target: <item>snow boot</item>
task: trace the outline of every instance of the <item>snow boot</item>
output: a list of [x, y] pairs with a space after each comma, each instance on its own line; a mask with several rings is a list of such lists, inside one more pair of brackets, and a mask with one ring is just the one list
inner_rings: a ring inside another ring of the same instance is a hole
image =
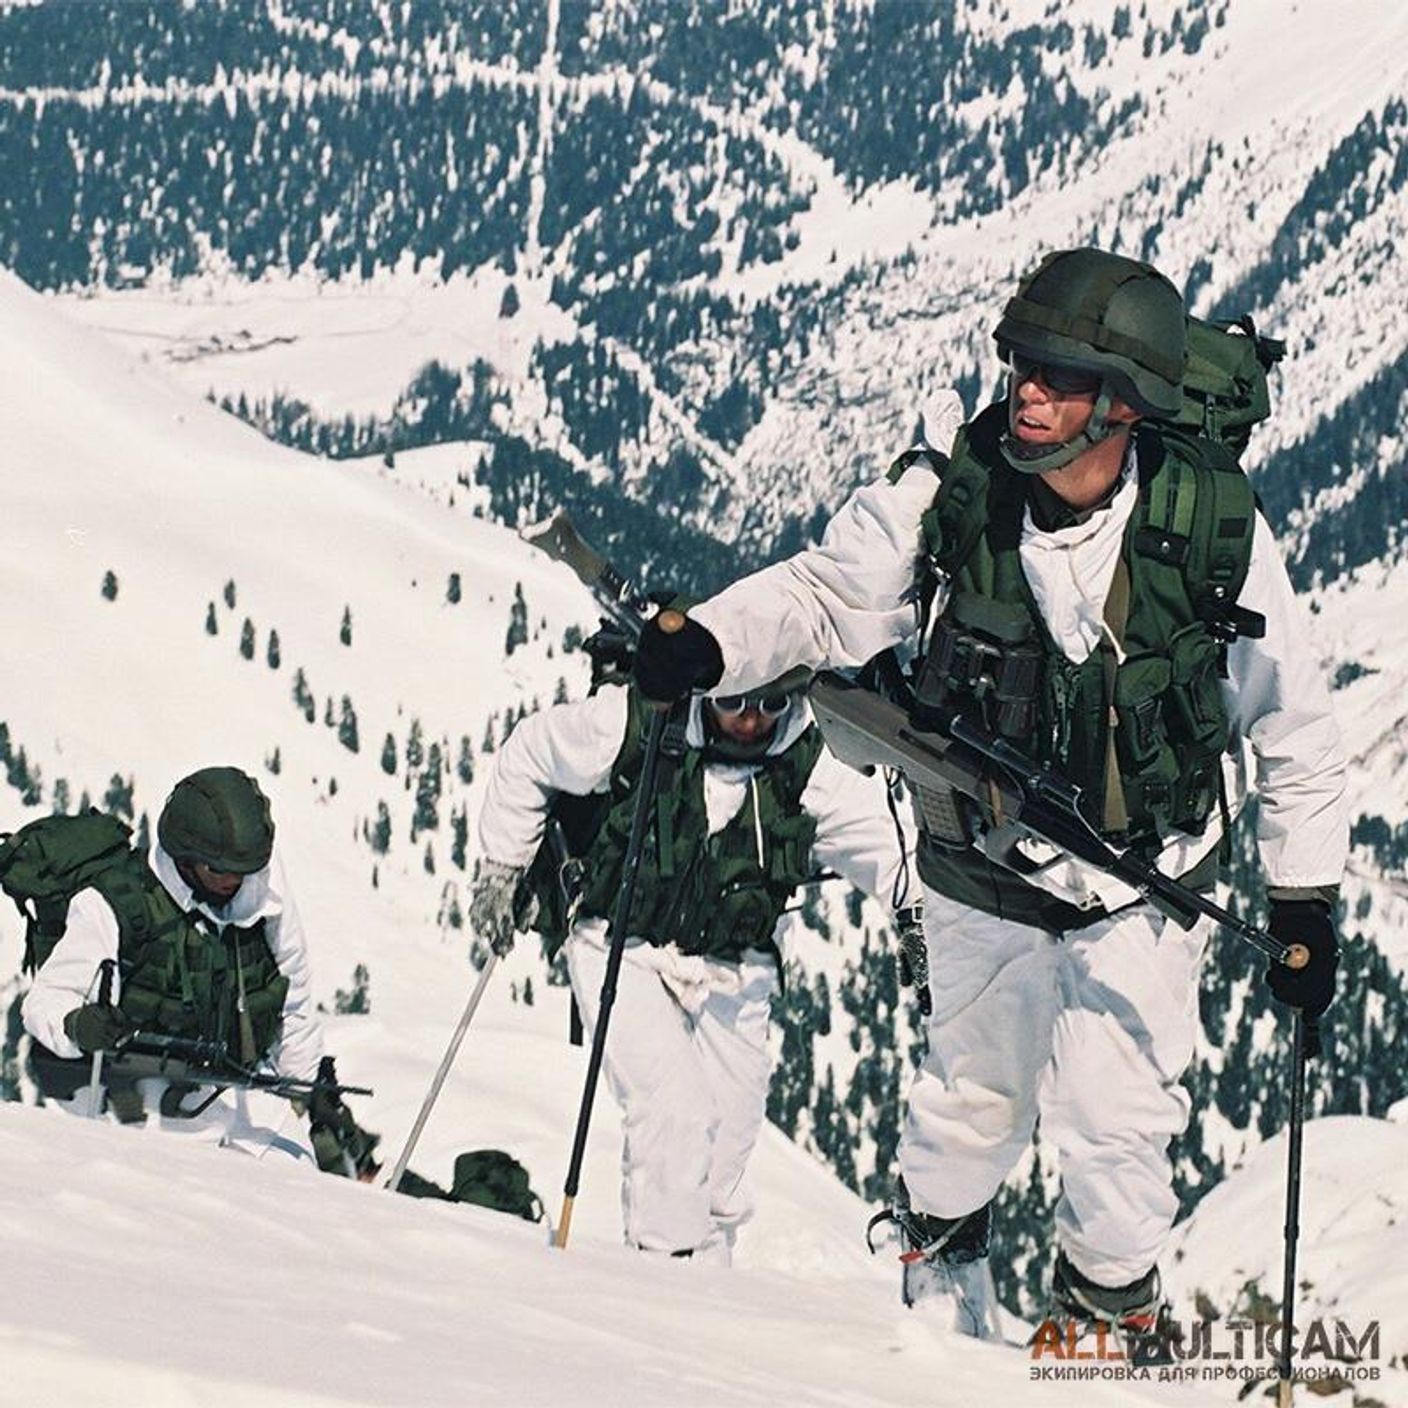
[[1080, 1321], [1084, 1327], [1083, 1335], [1095, 1335], [1136, 1366], [1166, 1365], [1174, 1362], [1175, 1353], [1182, 1336], [1163, 1294], [1157, 1266], [1133, 1283], [1117, 1287], [1101, 1286], [1083, 1275], [1062, 1252], [1058, 1253], [1052, 1284], [1053, 1311], [1049, 1319], [1058, 1322]]
[[950, 1329], [979, 1340], [1002, 1337], [987, 1258], [990, 1230], [990, 1203], [960, 1217], [946, 1218], [913, 1209], [902, 1178], [897, 1184], [893, 1206], [874, 1215], [867, 1226], [867, 1243], [874, 1252], [873, 1230], [884, 1221], [894, 1223], [901, 1246], [903, 1304], [951, 1314]]

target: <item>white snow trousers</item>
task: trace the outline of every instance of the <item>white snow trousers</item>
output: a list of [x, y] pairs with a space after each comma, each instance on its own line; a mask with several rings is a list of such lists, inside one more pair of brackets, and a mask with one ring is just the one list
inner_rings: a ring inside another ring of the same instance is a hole
[[942, 1216], [962, 1215], [990, 1200], [1027, 1147], [1040, 1113], [1042, 1142], [1057, 1153], [1062, 1180], [1055, 1221], [1059, 1244], [1079, 1271], [1100, 1285], [1121, 1286], [1140, 1278], [1157, 1260], [1177, 1211], [1167, 1145], [1186, 1125], [1191, 1101], [1178, 1081], [1192, 1057], [1198, 1021], [1198, 972], [1211, 924], [1204, 919], [1190, 933], [1142, 904], [1063, 937], [984, 914], [925, 889], [925, 921], [933, 1010], [928, 1029], [929, 1052], [911, 1087], [900, 1153], [902, 1173], [915, 1207]]
[[[764, 1119], [772, 1062], [767, 1042], [771, 998], [778, 985], [776, 962], [768, 955], [750, 953], [738, 964], [684, 956], [632, 939], [624, 951], [603, 1057], [603, 1071], [623, 1117], [622, 1202], [625, 1242], [645, 1250], [694, 1253], [727, 1265], [739, 1227], [753, 1214], [753, 1202], [744, 1173]], [[565, 947], [572, 985], [588, 1034], [594, 1030], [607, 957], [603, 923], [588, 921], [575, 929]]]

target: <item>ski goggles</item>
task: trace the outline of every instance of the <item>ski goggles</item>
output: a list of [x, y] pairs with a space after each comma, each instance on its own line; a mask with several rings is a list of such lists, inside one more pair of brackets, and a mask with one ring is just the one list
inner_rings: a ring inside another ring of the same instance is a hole
[[1008, 360], [1015, 382], [1019, 384], [1037, 376], [1049, 390], [1062, 394], [1093, 394], [1099, 391], [1103, 380], [1101, 373], [1085, 369], [1040, 362], [1014, 350]]
[[783, 692], [770, 692], [761, 694], [746, 694], [730, 695], [711, 698], [710, 703], [716, 714], [727, 717], [736, 716], [750, 709], [755, 709], [765, 717], [775, 719], [786, 713], [791, 704], [791, 695]]

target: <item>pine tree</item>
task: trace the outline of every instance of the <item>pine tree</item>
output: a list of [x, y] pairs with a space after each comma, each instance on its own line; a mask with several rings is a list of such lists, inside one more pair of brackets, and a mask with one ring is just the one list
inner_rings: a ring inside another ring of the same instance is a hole
[[247, 660], [252, 660], [255, 653], [255, 630], [251, 620], [246, 617], [242, 625], [239, 649], [241, 656]]
[[413, 718], [408, 735], [405, 750], [405, 761], [408, 772], [418, 770], [425, 760], [422, 728], [418, 718]]
[[337, 733], [339, 741], [353, 753], [359, 752], [359, 739], [356, 715], [349, 696], [343, 694], [341, 702], [341, 713]]
[[452, 864], [462, 871], [466, 868], [467, 850], [467, 813], [462, 805], [458, 810], [452, 812], [450, 821], [452, 834], [451, 855]]
[[316, 704], [301, 666], [296, 671], [292, 689], [292, 698], [308, 723], [314, 722], [316, 715]]
[[371, 1010], [369, 986], [369, 971], [365, 964], [359, 962], [354, 967], [350, 990], [337, 989], [334, 998], [334, 1012], [339, 1015], [360, 1015], [369, 1014]]
[[266, 766], [269, 772], [273, 775], [279, 775], [281, 772], [281, 752], [279, 747], [275, 746], [273, 753], [266, 758]]
[[462, 734], [456, 770], [460, 782], [467, 785], [473, 782], [474, 774], [472, 747], [468, 736]]
[[462, 597], [461, 576], [460, 572], [450, 572], [448, 580], [446, 598], [448, 603], [452, 605], [460, 603]]
[[352, 646], [352, 620], [349, 607], [345, 605], [339, 632], [339, 639], [344, 646]]
[[133, 795], [134, 791], [134, 778], [130, 777], [124, 781], [120, 774], [113, 773], [103, 799], [103, 810], [113, 815], [124, 817], [130, 821], [134, 815]]
[[236, 586], [232, 579], [227, 581], [223, 589], [223, 597], [227, 608], [234, 610], [236, 603]]
[[377, 818], [371, 830], [370, 846], [377, 855], [385, 855], [389, 850], [392, 834], [391, 818], [387, 804], [383, 801], [379, 801], [377, 807]]
[[279, 635], [276, 629], [271, 629], [267, 643], [266, 660], [269, 668], [275, 670], [279, 669], [281, 664], [281, 652]]
[[425, 872], [434, 875], [436, 870], [432, 843], [428, 841], [424, 853], [423, 864]]
[[326, 698], [323, 721], [325, 726], [331, 728], [335, 726], [336, 721], [332, 696], [330, 695]]
[[207, 634], [213, 636], [218, 633], [218, 623], [214, 603], [208, 601], [206, 619], [205, 617], [204, 629]]
[[118, 592], [118, 581], [114, 573], [109, 568], [104, 575], [101, 588], [101, 594], [105, 600], [110, 602], [116, 599]]
[[494, 752], [496, 747], [494, 726], [496, 715], [491, 712], [486, 722], [486, 730], [480, 751], [484, 754], [490, 754]]
[[505, 642], [505, 655], [512, 655], [519, 646], [528, 643], [527, 610], [521, 582], [515, 584], [514, 598], [510, 608], [510, 619]]
[[70, 786], [66, 778], [61, 777], [55, 780], [52, 797], [51, 806], [52, 813], [56, 815], [64, 815], [69, 812], [71, 803]]
[[554, 692], [553, 701], [554, 704], [566, 703], [569, 697], [567, 684], [565, 677], [559, 676]]
[[438, 829], [439, 823], [438, 805], [441, 794], [443, 765], [440, 744], [434, 743], [430, 746], [425, 767], [419, 777], [416, 792], [416, 801], [412, 824], [412, 835], [414, 839], [423, 830]]
[[389, 775], [394, 775], [397, 767], [397, 758], [395, 741], [393, 733], [387, 732], [384, 742], [380, 762], [383, 772]]

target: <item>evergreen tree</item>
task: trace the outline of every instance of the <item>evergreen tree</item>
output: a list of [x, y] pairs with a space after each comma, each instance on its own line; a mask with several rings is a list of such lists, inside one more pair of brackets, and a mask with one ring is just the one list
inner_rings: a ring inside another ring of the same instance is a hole
[[252, 660], [255, 653], [255, 630], [250, 618], [245, 618], [241, 630], [239, 649], [241, 656], [247, 660]]
[[292, 689], [292, 698], [308, 723], [314, 722], [316, 715], [316, 709], [315, 700], [306, 680], [303, 670], [300, 666], [296, 671]]
[[339, 1015], [360, 1015], [369, 1014], [371, 1010], [369, 986], [369, 969], [359, 961], [354, 967], [350, 989], [345, 991], [340, 988], [336, 990], [334, 998], [334, 1012]]
[[423, 731], [418, 718], [413, 718], [408, 735], [405, 751], [405, 761], [408, 772], [418, 770], [425, 760], [423, 737]]
[[352, 620], [349, 606], [345, 606], [339, 630], [339, 639], [344, 646], [352, 646]]
[[66, 778], [61, 777], [55, 780], [51, 804], [51, 812], [56, 815], [64, 815], [69, 812], [71, 803], [70, 786]]
[[214, 603], [208, 601], [206, 619], [205, 617], [204, 629], [207, 634], [213, 636], [218, 633], [218, 623]]
[[385, 738], [380, 761], [383, 772], [389, 775], [394, 775], [397, 767], [397, 756], [394, 735], [388, 731]]
[[326, 697], [323, 721], [325, 726], [331, 728], [335, 726], [336, 722], [333, 700], [331, 695]]
[[223, 589], [223, 597], [227, 608], [234, 610], [236, 603], [236, 586], [232, 579], [227, 581]]
[[554, 692], [553, 703], [557, 704], [566, 703], [569, 697], [567, 683], [564, 676], [559, 676]]
[[267, 643], [266, 660], [269, 668], [275, 670], [279, 669], [281, 664], [281, 652], [279, 635], [276, 629], [271, 629]]
[[434, 875], [436, 870], [432, 843], [428, 841], [425, 850], [423, 860], [423, 866], [426, 873]]
[[273, 753], [266, 758], [266, 766], [269, 772], [273, 775], [279, 775], [281, 772], [281, 752], [279, 747], [275, 746]]
[[467, 813], [462, 805], [458, 810], [452, 811], [450, 820], [452, 837], [451, 852], [451, 863], [461, 870], [466, 869], [467, 849]]
[[359, 739], [356, 715], [349, 696], [343, 695], [341, 701], [341, 712], [337, 732], [338, 740], [353, 753], [359, 752]]
[[448, 603], [452, 605], [457, 604], [461, 601], [462, 592], [461, 585], [461, 574], [457, 572], [450, 572], [448, 580], [446, 598]]
[[520, 300], [515, 285], [510, 282], [505, 288], [501, 301], [499, 312], [500, 319], [510, 319], [516, 315], [520, 308]]
[[510, 608], [510, 619], [505, 642], [505, 655], [512, 655], [519, 646], [528, 643], [527, 610], [521, 582], [515, 584], [514, 598]]
[[485, 734], [480, 751], [484, 754], [490, 754], [494, 752], [496, 747], [494, 726], [496, 715], [491, 712], [486, 722]]
[[473, 782], [474, 773], [471, 741], [467, 735], [461, 736], [456, 772], [460, 782], [467, 785]]
[[443, 761], [439, 743], [432, 743], [429, 749], [425, 766], [419, 777], [416, 790], [416, 801], [412, 824], [412, 834], [413, 840], [421, 831], [439, 828], [438, 805], [442, 790]]
[[118, 581], [114, 573], [110, 569], [105, 572], [102, 583], [101, 592], [104, 599], [110, 602], [116, 599], [118, 592]]
[[123, 817], [130, 821], [134, 815], [133, 795], [134, 791], [134, 778], [130, 777], [124, 781], [120, 774], [113, 773], [103, 799], [103, 810], [113, 815]]
[[377, 855], [385, 855], [389, 850], [392, 834], [392, 824], [388, 807], [384, 801], [377, 801], [377, 818], [371, 830], [370, 846]]

